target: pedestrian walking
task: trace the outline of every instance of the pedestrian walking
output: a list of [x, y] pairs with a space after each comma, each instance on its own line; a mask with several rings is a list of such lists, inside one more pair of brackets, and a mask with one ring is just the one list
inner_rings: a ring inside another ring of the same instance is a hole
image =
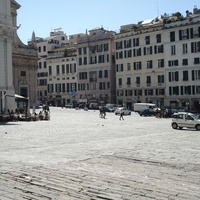
[[124, 120], [123, 116], [124, 114], [123, 110], [122, 112], [121, 110], [119, 120]]

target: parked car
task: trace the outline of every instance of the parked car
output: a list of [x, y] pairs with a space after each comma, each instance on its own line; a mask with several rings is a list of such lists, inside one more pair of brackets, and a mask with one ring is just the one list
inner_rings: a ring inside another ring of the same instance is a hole
[[155, 116], [156, 112], [152, 109], [145, 109], [139, 112], [140, 117], [141, 116]]
[[71, 103], [67, 104], [64, 106], [67, 108], [73, 108], [73, 104]]
[[114, 111], [115, 115], [117, 115], [121, 113], [122, 111], [124, 114], [125, 115], [131, 115], [131, 111], [124, 107], [118, 107], [115, 111], [115, 113]]
[[172, 122], [171, 125], [173, 129], [177, 129], [177, 128], [181, 129], [185, 127], [186, 128], [195, 128], [196, 130], [200, 130], [200, 119], [197, 117], [199, 116], [192, 113], [184, 112], [178, 112], [176, 118], [172, 118]]

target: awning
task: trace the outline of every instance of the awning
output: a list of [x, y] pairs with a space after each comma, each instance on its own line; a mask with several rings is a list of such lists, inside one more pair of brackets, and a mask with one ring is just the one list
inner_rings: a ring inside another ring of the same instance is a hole
[[22, 99], [29, 99], [23, 96], [21, 96], [17, 94], [15, 94], [15, 98]]

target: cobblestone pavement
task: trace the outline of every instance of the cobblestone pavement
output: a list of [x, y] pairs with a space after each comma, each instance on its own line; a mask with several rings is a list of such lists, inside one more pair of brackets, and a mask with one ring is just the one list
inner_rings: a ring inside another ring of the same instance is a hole
[[0, 124], [0, 200], [70, 200], [128, 200], [141, 199], [150, 200], [154, 199], [187, 200], [200, 200], [200, 132], [195, 130], [173, 130], [171, 127], [171, 119], [159, 119], [152, 117], [141, 117], [136, 113], [132, 113], [131, 116], [124, 116], [124, 122], [112, 113], [107, 113], [106, 119], [99, 118], [99, 112], [91, 110], [87, 111], [71, 109], [63, 109], [53, 107], [51, 110], [51, 121], [24, 122], [10, 122], [6, 124]]

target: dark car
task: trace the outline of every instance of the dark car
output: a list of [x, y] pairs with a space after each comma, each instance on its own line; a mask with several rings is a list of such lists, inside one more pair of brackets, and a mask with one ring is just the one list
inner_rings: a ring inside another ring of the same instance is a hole
[[155, 116], [156, 112], [152, 109], [146, 109], [139, 112], [140, 117], [141, 116]]

